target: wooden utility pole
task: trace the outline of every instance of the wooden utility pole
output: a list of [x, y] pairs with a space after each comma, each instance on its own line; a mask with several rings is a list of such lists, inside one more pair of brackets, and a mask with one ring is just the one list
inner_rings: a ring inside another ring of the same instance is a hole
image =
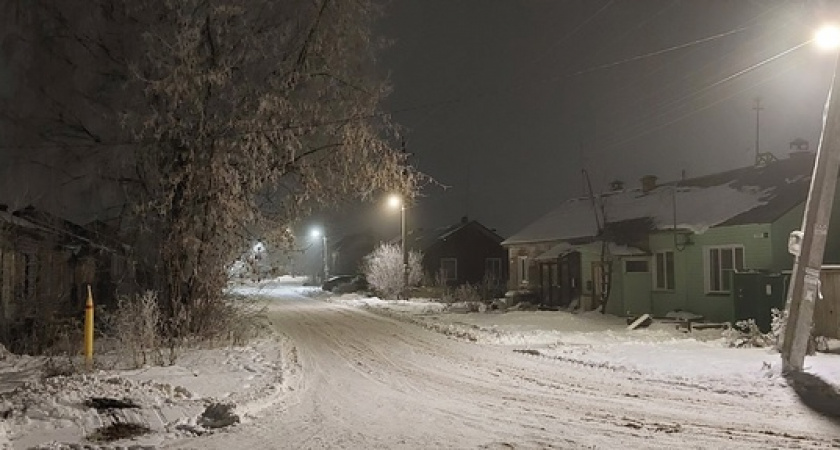
[[840, 164], [840, 100], [840, 86], [837, 79], [838, 66], [840, 59], [836, 59], [832, 84], [824, 111], [822, 132], [805, 209], [802, 227], [802, 237], [799, 253], [795, 261], [786, 306], [786, 320], [781, 349], [784, 371], [802, 371], [812, 325], [815, 302], [820, 294], [820, 273]]
[[759, 165], [760, 159], [760, 144], [759, 140], [760, 136], [760, 111], [764, 109], [761, 105], [761, 98], [757, 97], [754, 101], [755, 105], [753, 109], [756, 113], [755, 151], [755, 165]]

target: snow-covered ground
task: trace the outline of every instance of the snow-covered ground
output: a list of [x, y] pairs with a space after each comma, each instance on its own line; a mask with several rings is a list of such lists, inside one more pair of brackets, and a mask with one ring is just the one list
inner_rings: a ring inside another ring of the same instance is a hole
[[[300, 279], [283, 278], [235, 289], [238, 293], [265, 298], [277, 336], [242, 347], [186, 351], [173, 366], [99, 372], [42, 379], [43, 359], [0, 354], [0, 448], [73, 448], [99, 426], [117, 421], [141, 422], [152, 431], [139, 438], [100, 444], [100, 448], [139, 446], [177, 448], [540, 448], [825, 448], [840, 446], [840, 395], [834, 386], [840, 378], [840, 356], [822, 353], [806, 359], [807, 373], [791, 381], [781, 376], [779, 355], [766, 349], [729, 349], [719, 330], [683, 333], [672, 324], [655, 323], [646, 329], [627, 330], [625, 319], [593, 313], [531, 311], [450, 313], [445, 305], [425, 300], [383, 300], [355, 295], [334, 296], [303, 286]], [[211, 430], [198, 419], [207, 406], [218, 402], [234, 404], [242, 424]], [[127, 398], [140, 408], [101, 414], [83, 404], [90, 397]]]
[[[446, 314], [446, 305], [425, 299], [399, 300], [385, 300], [352, 294], [345, 294], [340, 296], [330, 296], [328, 300], [365, 308], [392, 316], [396, 313], [411, 321], [435, 330], [476, 341], [555, 358], [622, 367], [646, 373], [689, 378], [719, 378], [729, 385], [736, 379], [742, 379], [745, 383], [780, 374], [781, 362], [779, 353], [769, 348], [731, 348], [721, 329], [712, 328], [688, 332], [669, 322], [655, 322], [648, 328], [628, 330], [626, 319], [593, 311], [582, 313], [543, 311], [523, 311]], [[819, 353], [806, 359], [806, 371], [840, 384], [840, 355]]]

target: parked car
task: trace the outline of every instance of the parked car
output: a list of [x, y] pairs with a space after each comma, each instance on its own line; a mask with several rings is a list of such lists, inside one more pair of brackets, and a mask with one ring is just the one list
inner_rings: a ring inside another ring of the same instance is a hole
[[363, 275], [358, 274], [356, 275], [339, 275], [331, 277], [323, 283], [322, 288], [323, 290], [332, 292], [341, 293], [357, 292], [358, 291], [368, 289], [368, 283]]

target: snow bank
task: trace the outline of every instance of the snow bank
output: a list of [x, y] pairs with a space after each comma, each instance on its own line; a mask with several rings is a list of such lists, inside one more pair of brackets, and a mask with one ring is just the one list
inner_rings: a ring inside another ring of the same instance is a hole
[[[211, 349], [184, 350], [173, 365], [165, 367], [148, 367], [132, 370], [102, 370], [90, 373], [43, 378], [43, 363], [34, 371], [29, 363], [39, 358], [7, 356], [0, 363], [0, 411], [6, 419], [0, 423], [0, 449], [10, 448], [12, 441], [16, 447], [63, 448], [85, 442], [85, 437], [100, 427], [116, 423], [135, 423], [147, 427], [151, 432], [134, 440], [111, 442], [106, 445], [130, 445], [153, 446], [174, 436], [202, 434], [212, 432], [200, 426], [197, 419], [209, 405], [220, 402], [235, 404], [236, 414], [244, 420], [254, 417], [280, 400], [284, 392], [290, 390], [297, 363], [291, 344], [281, 338], [260, 340], [246, 346]], [[139, 407], [100, 412], [85, 403], [94, 397], [128, 400]]]

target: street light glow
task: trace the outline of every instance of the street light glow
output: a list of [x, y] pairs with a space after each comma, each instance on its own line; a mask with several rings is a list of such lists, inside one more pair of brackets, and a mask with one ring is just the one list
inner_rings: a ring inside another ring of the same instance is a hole
[[313, 238], [317, 238], [321, 236], [321, 232], [320, 229], [316, 228], [315, 228], [311, 230], [310, 235]]
[[389, 207], [394, 208], [399, 208], [402, 204], [402, 199], [399, 195], [395, 194], [391, 194], [388, 199], [388, 203]]
[[821, 48], [826, 49], [835, 49], [840, 47], [840, 28], [834, 25], [828, 25], [821, 28], [815, 32], [814, 39], [815, 43]]

